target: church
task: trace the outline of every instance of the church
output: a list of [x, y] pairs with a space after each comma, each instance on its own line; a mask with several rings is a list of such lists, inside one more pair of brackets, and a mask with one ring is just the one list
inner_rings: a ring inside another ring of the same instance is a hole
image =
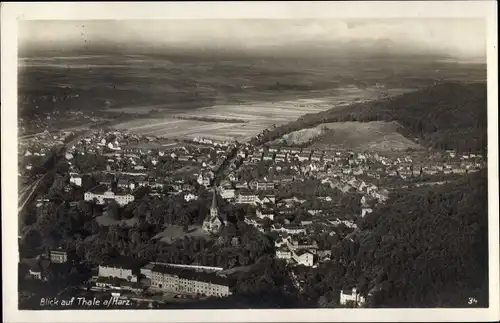
[[217, 206], [217, 205], [216, 191], [214, 187], [213, 192], [213, 197], [209, 215], [205, 218], [204, 222], [202, 227], [204, 231], [211, 233], [218, 233], [222, 227], [223, 223], [219, 217], [219, 214]]

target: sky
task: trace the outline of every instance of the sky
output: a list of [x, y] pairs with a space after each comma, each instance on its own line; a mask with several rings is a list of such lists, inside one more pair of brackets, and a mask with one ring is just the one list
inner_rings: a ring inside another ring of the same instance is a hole
[[333, 48], [339, 46], [353, 46], [369, 47], [380, 43], [389, 44], [395, 51], [430, 52], [458, 57], [484, 57], [486, 45], [486, 26], [482, 19], [429, 19], [339, 20], [335, 19], [323, 20], [270, 19], [264, 20], [241, 19], [237, 20], [176, 20], [148, 20], [136, 21], [132, 20], [74, 21], [24, 21], [19, 24], [19, 48], [56, 47], [65, 47], [112, 43], [128, 46], [141, 45], [164, 46], [177, 46], [189, 48], [215, 48], [250, 50], [269, 47], [298, 48], [306, 49], [315, 46], [326, 48]]

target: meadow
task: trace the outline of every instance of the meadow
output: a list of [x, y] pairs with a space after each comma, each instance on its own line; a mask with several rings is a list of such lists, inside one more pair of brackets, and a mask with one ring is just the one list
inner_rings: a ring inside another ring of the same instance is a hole
[[403, 136], [398, 130], [400, 126], [397, 122], [393, 122], [373, 121], [374, 122], [344, 122], [324, 123], [312, 128], [303, 129], [283, 136], [281, 141], [289, 145], [300, 145], [305, 143], [309, 143], [308, 147], [316, 150], [329, 150], [336, 149], [366, 151], [399, 151], [409, 149], [422, 149], [420, 145]]

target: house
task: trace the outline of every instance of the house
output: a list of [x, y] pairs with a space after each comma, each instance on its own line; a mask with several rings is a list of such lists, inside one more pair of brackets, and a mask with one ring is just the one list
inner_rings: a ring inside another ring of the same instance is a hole
[[305, 240], [294, 240], [292, 241], [287, 243], [289, 247], [292, 251], [303, 250], [307, 250], [311, 253], [315, 255], [318, 248], [318, 245], [316, 241], [312, 241], [312, 242]]
[[294, 252], [292, 255], [293, 259], [300, 265], [303, 265], [308, 267], [312, 267], [314, 264], [314, 255], [310, 252], [306, 250], [299, 250], [298, 252]]
[[30, 268], [28, 272], [29, 276], [33, 279], [38, 280], [45, 280], [43, 274], [42, 276], [42, 271], [37, 265], [37, 268]]
[[299, 153], [297, 157], [300, 162], [307, 161], [309, 161], [310, 155], [311, 154], [305, 153]]
[[321, 161], [322, 157], [323, 157], [323, 153], [321, 152], [314, 152], [311, 156], [311, 161], [315, 161], [317, 162]]
[[340, 304], [343, 305], [347, 305], [347, 304], [352, 302], [356, 307], [364, 305], [366, 301], [364, 297], [357, 292], [356, 288], [351, 289], [353, 290], [342, 290], [340, 294]]
[[197, 180], [198, 184], [206, 187], [210, 186], [210, 182], [211, 182], [210, 178], [201, 174], [199, 174]]
[[285, 153], [277, 153], [275, 156], [275, 162], [285, 162], [287, 159], [287, 154]]
[[269, 152], [268, 153], [264, 153], [262, 160], [267, 161], [272, 161], [274, 158], [274, 154]]
[[274, 210], [272, 209], [259, 207], [256, 209], [256, 213], [257, 217], [261, 219], [268, 218], [271, 220], [274, 220]]
[[321, 214], [323, 212], [322, 210], [314, 209], [309, 209], [311, 210], [307, 210], [307, 214], [308, 213], [314, 216], [317, 215]]
[[238, 182], [240, 183], [236, 183], [235, 186], [236, 189], [248, 189], [249, 187], [248, 183], [246, 182]]
[[275, 186], [273, 182], [269, 182], [257, 181], [254, 185], [256, 190], [273, 190]]
[[327, 260], [330, 259], [331, 255], [331, 250], [318, 250], [317, 253], [318, 258], [323, 260]]
[[289, 234], [301, 234], [301, 233], [305, 234], [306, 232], [305, 228], [298, 226], [289, 225], [285, 225], [282, 231], [283, 231]]
[[229, 188], [227, 188], [222, 186], [219, 188], [219, 192], [223, 199], [231, 199], [235, 198], [235, 189]]
[[373, 212], [374, 211], [370, 208], [362, 208], [361, 217], [365, 217], [368, 214]]
[[53, 250], [49, 251], [49, 257], [51, 262], [54, 263], [66, 263], [68, 260], [68, 253], [66, 250], [62, 250], [60, 249], [58, 250]]
[[81, 187], [82, 185], [82, 179], [78, 174], [72, 173], [70, 175], [70, 183], [72, 183], [77, 186]]
[[242, 190], [238, 192], [236, 196], [236, 203], [247, 204], [255, 204], [258, 199], [258, 196], [254, 193], [248, 190]]
[[245, 150], [240, 149], [239, 151], [238, 149], [237, 156], [238, 156], [244, 159], [247, 157], [247, 154]]
[[278, 259], [284, 259], [288, 260], [292, 259], [292, 252], [286, 248], [278, 248], [280, 249], [276, 249], [275, 256]]
[[263, 153], [261, 152], [256, 152], [251, 156], [250, 160], [253, 162], [257, 162], [257, 163], [261, 161], [263, 156]]
[[183, 162], [187, 162], [191, 160], [192, 156], [188, 155], [182, 155], [178, 157], [178, 160]]
[[187, 202], [194, 200], [197, 200], [198, 198], [199, 197], [194, 194], [190, 193], [184, 195], [184, 200]]
[[118, 180], [117, 185], [118, 188], [129, 188], [129, 184], [128, 180], [127, 180], [123, 178], [122, 178]]
[[274, 204], [276, 203], [276, 199], [274, 195], [272, 194], [261, 194], [260, 197], [259, 195], [255, 201], [256, 202], [263, 205], [266, 204]]

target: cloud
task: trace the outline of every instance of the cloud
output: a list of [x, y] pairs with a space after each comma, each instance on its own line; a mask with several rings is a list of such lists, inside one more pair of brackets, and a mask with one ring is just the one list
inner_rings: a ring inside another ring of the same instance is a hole
[[471, 19], [386, 19], [384, 20], [350, 20], [346, 21], [336, 20], [173, 20], [139, 21], [91, 21], [85, 22], [49, 21], [25, 22], [21, 24], [19, 39], [20, 45], [56, 42], [63, 44], [79, 44], [92, 42], [145, 43], [161, 45], [176, 44], [184, 44], [191, 47], [202, 46], [221, 46], [246, 48], [273, 45], [299, 44], [303, 42], [330, 45], [338, 43], [387, 40], [396, 46], [427, 50], [450, 54], [476, 56], [484, 56], [486, 41], [484, 21]]

